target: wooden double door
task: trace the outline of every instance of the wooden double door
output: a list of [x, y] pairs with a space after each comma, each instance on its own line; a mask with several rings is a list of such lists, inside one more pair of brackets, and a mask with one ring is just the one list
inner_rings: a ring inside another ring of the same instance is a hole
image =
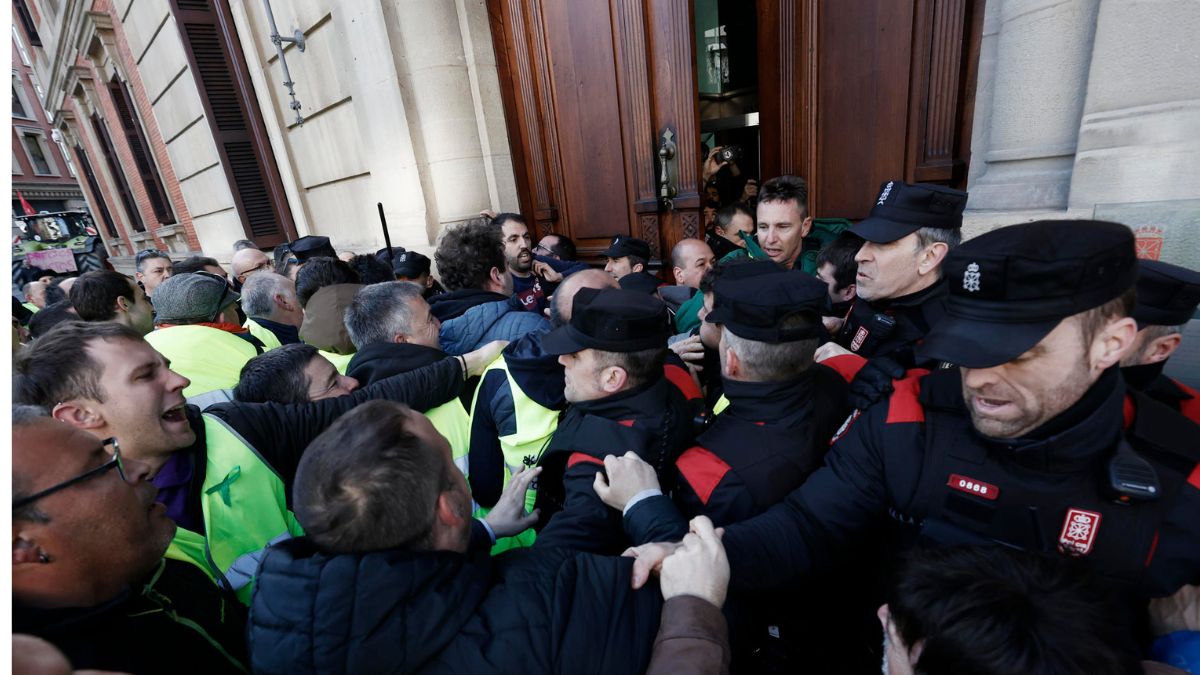
[[965, 187], [984, 0], [487, 0], [521, 210], [538, 235], [554, 232], [573, 237], [583, 258], [594, 258], [615, 234], [633, 235], [649, 242], [656, 259], [666, 255], [681, 237], [703, 237], [702, 141], [711, 147], [735, 140], [744, 150], [740, 172], [761, 181], [783, 174], [799, 175], [809, 182], [811, 215], [860, 219], [867, 214], [881, 183], [894, 179]]

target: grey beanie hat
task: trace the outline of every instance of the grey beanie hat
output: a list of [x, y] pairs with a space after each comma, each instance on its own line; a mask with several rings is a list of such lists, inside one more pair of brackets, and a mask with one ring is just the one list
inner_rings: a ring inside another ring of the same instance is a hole
[[209, 272], [197, 272], [171, 276], [155, 288], [152, 299], [156, 323], [189, 323], [214, 321], [225, 308], [238, 301], [240, 297], [223, 278]]

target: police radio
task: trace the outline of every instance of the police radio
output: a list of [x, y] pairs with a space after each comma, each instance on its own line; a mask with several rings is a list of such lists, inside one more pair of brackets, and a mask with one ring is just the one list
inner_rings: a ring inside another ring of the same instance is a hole
[[1108, 486], [1118, 503], [1127, 504], [1131, 502], [1145, 502], [1159, 499], [1161, 488], [1156, 471], [1151, 464], [1137, 454], [1126, 440], [1122, 439], [1114, 456], [1108, 461]]
[[871, 354], [878, 345], [889, 337], [896, 327], [896, 321], [894, 317], [884, 313], [876, 313], [863, 325], [859, 326], [851, 342], [851, 351], [860, 354]]

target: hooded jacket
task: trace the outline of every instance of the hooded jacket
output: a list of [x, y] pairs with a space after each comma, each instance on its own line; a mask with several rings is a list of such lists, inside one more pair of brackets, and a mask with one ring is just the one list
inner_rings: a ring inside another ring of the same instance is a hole
[[313, 295], [305, 306], [305, 316], [298, 335], [302, 341], [323, 351], [344, 355], [354, 353], [355, 349], [344, 323], [344, 313], [356, 294], [363, 286], [356, 284], [337, 284], [322, 288]]
[[450, 355], [460, 355], [474, 350], [494, 340], [514, 341], [536, 330], [548, 328], [548, 322], [538, 315], [524, 310], [510, 298], [481, 290], [463, 289], [434, 299], [431, 303], [431, 312], [442, 321], [440, 338], [443, 350]]
[[404, 343], [376, 343], [365, 346], [355, 354], [349, 363], [346, 374], [358, 380], [361, 386], [367, 386], [390, 376], [411, 371], [442, 360], [449, 357], [440, 350], [419, 345]]
[[392, 551], [334, 555], [322, 554], [304, 537], [271, 547], [262, 564], [250, 613], [248, 636], [252, 668], [259, 673], [347, 673], [351, 672], [440, 673], [641, 673], [648, 664], [663, 602], [656, 586], [629, 591], [632, 561], [557, 550], [516, 550], [491, 558], [484, 552], [473, 554]]

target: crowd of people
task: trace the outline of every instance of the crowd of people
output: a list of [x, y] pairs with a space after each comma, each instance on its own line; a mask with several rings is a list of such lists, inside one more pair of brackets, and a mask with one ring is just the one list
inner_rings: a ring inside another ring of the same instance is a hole
[[736, 182], [739, 200], [715, 209], [705, 239], [684, 239], [660, 258], [649, 242], [620, 234], [600, 254], [604, 268], [581, 261], [570, 237], [549, 232], [535, 243], [521, 215], [487, 213], [443, 232], [432, 258], [402, 247], [340, 255], [326, 237], [306, 236], [268, 252], [238, 241], [228, 270], [213, 258], [138, 253], [134, 278], [109, 270], [28, 282], [13, 303], [13, 650], [17, 671], [344, 673], [402, 672], [1087, 674], [1200, 673], [1200, 394], [1163, 373], [1200, 301], [1200, 272], [1137, 257], [1129, 227], [1086, 219], [1017, 223], [962, 241], [966, 192], [889, 180], [864, 221], [817, 241], [802, 178]]

